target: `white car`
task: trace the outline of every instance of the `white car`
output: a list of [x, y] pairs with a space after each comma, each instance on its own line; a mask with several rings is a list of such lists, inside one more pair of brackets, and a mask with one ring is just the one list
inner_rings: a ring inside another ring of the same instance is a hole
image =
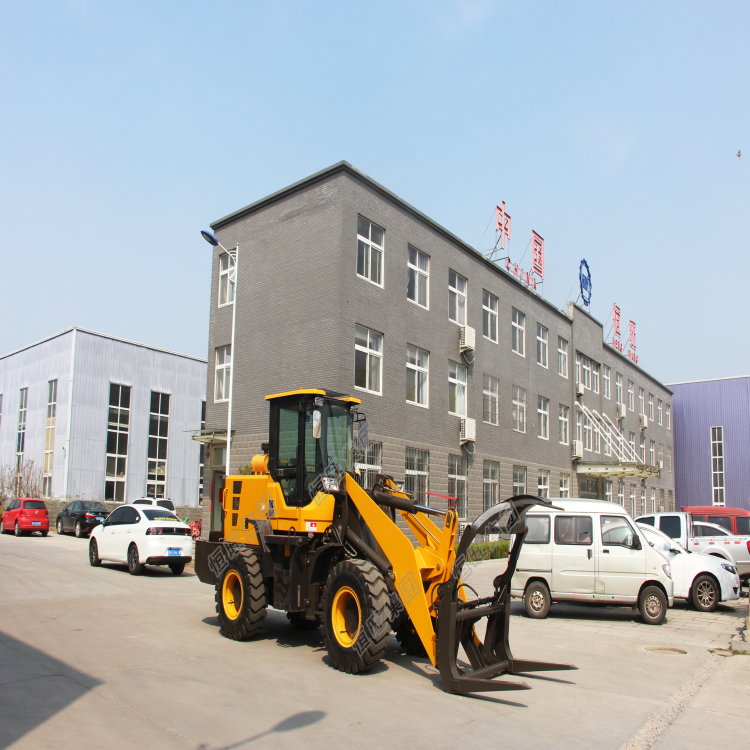
[[719, 602], [740, 599], [740, 581], [737, 568], [729, 562], [711, 555], [698, 553], [690, 553], [667, 535], [647, 524], [637, 524], [649, 543], [666, 557], [670, 564], [674, 589], [674, 597], [689, 600], [700, 611], [709, 612], [714, 610]]
[[98, 566], [104, 561], [127, 563], [131, 575], [140, 575], [144, 565], [167, 565], [175, 576], [183, 572], [186, 563], [192, 560], [193, 542], [189, 526], [181, 521], [171, 511], [155, 506], [143, 506], [127, 505], [116, 509], [101, 525], [95, 527], [91, 533], [89, 545], [89, 557], [91, 566]]

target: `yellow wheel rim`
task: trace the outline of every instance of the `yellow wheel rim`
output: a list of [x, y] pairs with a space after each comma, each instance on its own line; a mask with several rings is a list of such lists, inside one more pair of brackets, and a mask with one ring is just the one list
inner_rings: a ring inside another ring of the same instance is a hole
[[351, 588], [343, 586], [335, 594], [332, 606], [332, 623], [335, 636], [339, 644], [345, 648], [351, 648], [356, 641], [361, 628], [361, 610], [357, 595]]
[[235, 620], [239, 617], [242, 610], [243, 600], [243, 591], [242, 582], [238, 572], [234, 570], [230, 570], [226, 575], [223, 582], [222, 593], [222, 599], [224, 611], [227, 617], [231, 620]]

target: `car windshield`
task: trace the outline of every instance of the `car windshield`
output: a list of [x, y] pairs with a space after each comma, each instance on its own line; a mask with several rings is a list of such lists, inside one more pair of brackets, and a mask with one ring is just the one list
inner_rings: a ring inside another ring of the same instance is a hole
[[157, 506], [165, 508], [169, 510], [174, 510], [174, 504], [171, 500], [165, 499], [167, 500], [158, 500], [157, 502]]
[[180, 521], [174, 514], [164, 509], [158, 508], [146, 508], [141, 510], [141, 513], [146, 516], [147, 519], [151, 521]]
[[676, 542], [664, 534], [656, 530], [649, 526], [639, 522], [640, 529], [650, 544], [658, 550], [668, 552], [673, 549], [684, 551], [682, 547]]
[[45, 509], [46, 507], [43, 501], [35, 500], [30, 501], [24, 501], [24, 509]]
[[107, 512], [106, 508], [100, 503], [91, 501], [81, 502], [82, 509], [89, 511]]

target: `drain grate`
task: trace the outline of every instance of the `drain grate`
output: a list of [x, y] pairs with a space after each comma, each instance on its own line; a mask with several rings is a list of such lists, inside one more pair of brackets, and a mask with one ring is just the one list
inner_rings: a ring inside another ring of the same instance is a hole
[[652, 653], [663, 654], [686, 654], [687, 652], [681, 649], [668, 647], [646, 647], [645, 650]]

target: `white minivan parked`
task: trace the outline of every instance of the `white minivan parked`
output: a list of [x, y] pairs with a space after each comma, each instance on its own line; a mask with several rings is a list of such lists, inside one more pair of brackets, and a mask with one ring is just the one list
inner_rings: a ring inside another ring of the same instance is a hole
[[526, 516], [528, 532], [522, 546], [511, 585], [511, 596], [523, 599], [527, 613], [534, 618], [545, 618], [553, 602], [565, 601], [637, 606], [645, 623], [657, 625], [663, 621], [668, 607], [674, 604], [670, 566], [668, 560], [649, 544], [623, 507], [606, 501], [574, 499], [552, 499], [559, 510], [533, 509]]

